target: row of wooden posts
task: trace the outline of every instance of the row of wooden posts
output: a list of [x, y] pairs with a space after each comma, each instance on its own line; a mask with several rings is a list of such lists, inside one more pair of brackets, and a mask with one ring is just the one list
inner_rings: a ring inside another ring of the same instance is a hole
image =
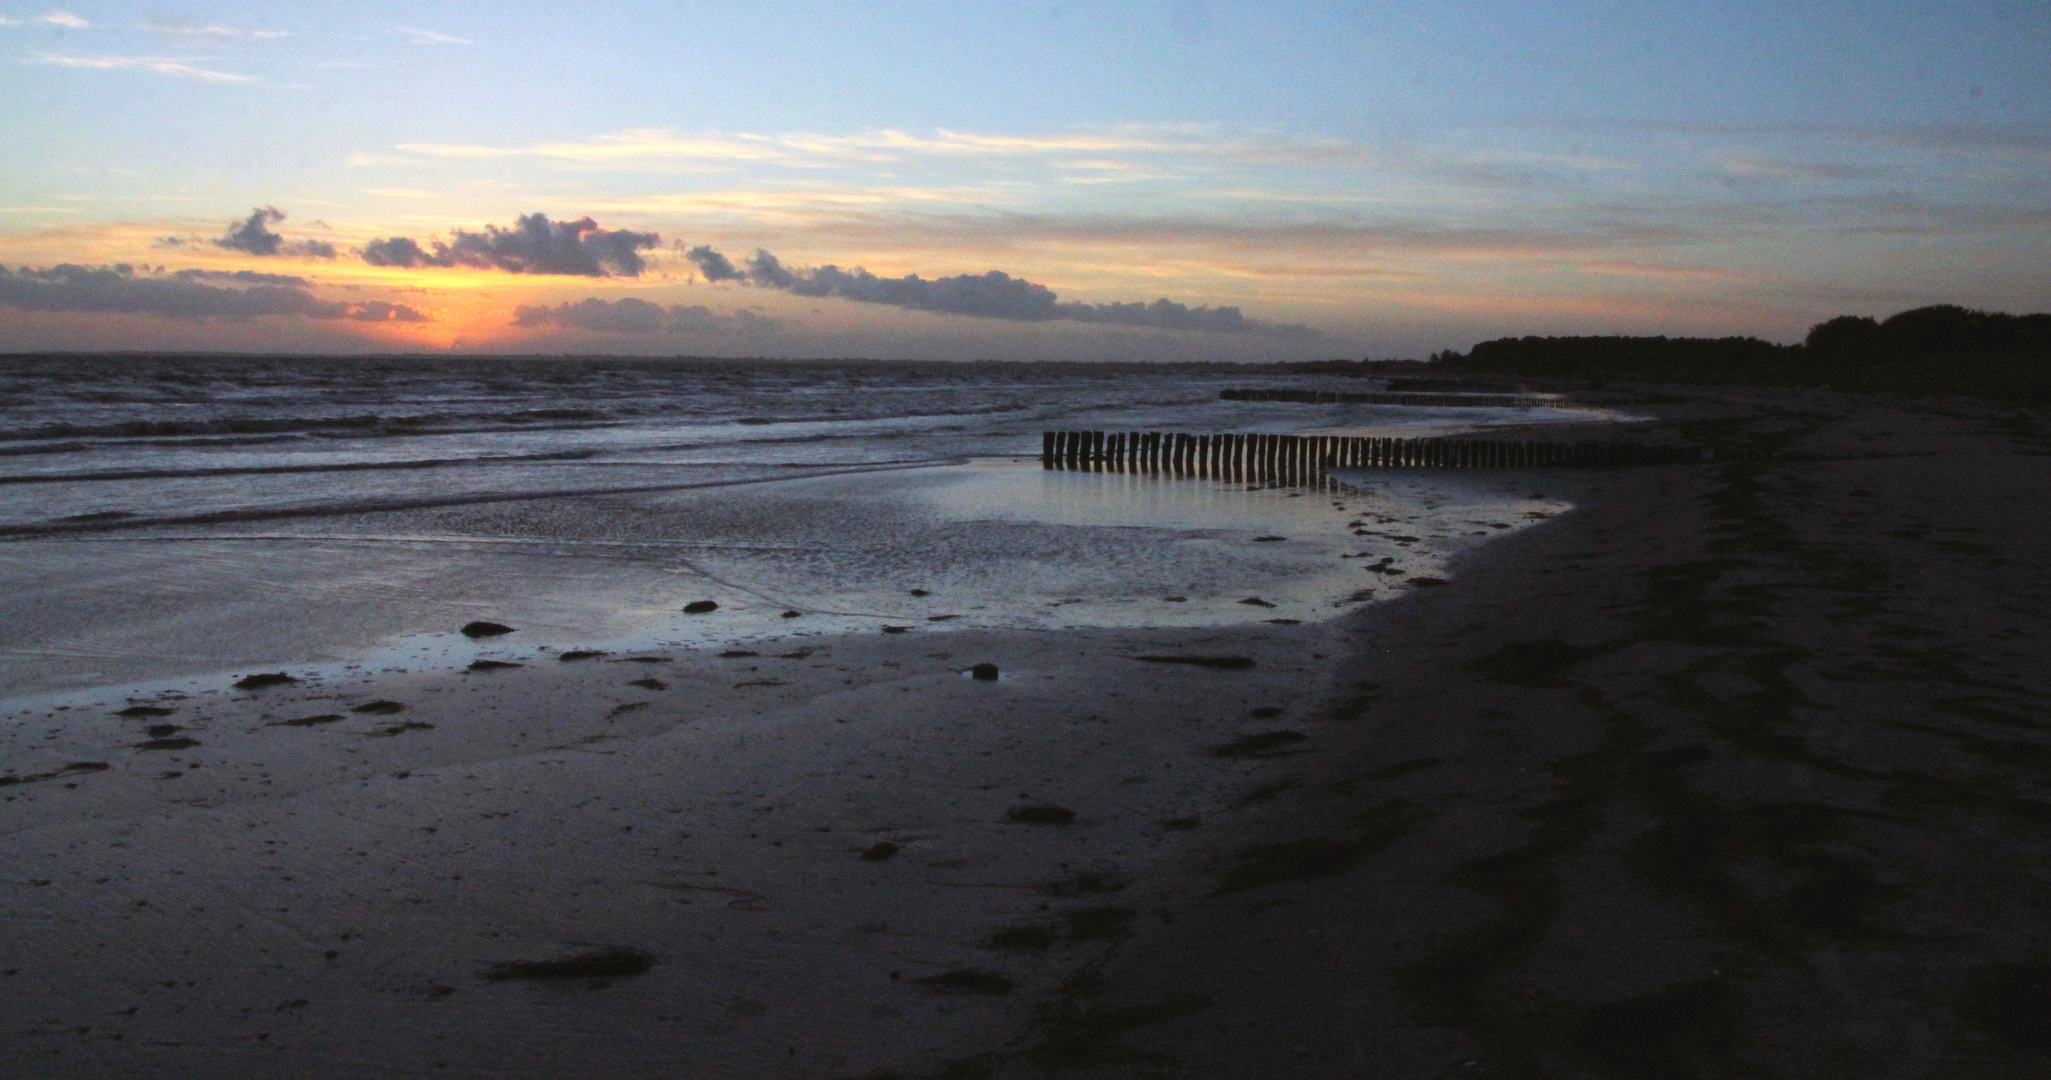
[[1602, 466], [1696, 462], [1704, 459], [1699, 449], [1612, 441], [1556, 442], [1428, 438], [1422, 439], [1264, 434], [1072, 431], [1044, 431], [1042, 461], [1045, 468], [1109, 472], [1160, 473], [1276, 483], [1311, 482], [1334, 468], [1492, 468]]
[[1527, 394], [1444, 392], [1440, 391], [1366, 392], [1265, 388], [1229, 388], [1219, 392], [1219, 400], [1282, 402], [1317, 404], [1343, 403], [1418, 406], [1528, 407], [1560, 403], [1557, 399]]

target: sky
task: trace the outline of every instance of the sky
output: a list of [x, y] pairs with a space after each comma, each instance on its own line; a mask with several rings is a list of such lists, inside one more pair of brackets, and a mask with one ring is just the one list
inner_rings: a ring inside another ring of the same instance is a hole
[[1982, 3], [1324, 3], [1157, 0], [1112, 3], [842, 2], [488, 4], [29, 4], [0, 0], [0, 351], [146, 349], [314, 352], [443, 351], [807, 357], [1209, 360], [1400, 358], [1521, 334], [1751, 335], [1793, 342], [1822, 319], [1946, 303], [2020, 312], [2051, 309], [2051, 8], [2039, 1]]

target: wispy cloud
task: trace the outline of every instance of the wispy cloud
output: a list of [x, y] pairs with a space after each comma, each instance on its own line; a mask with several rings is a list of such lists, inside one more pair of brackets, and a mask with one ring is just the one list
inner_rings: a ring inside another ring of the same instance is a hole
[[38, 17], [35, 21], [45, 24], [59, 26], [72, 29], [85, 29], [90, 28], [91, 24], [88, 20], [74, 14], [60, 10], [50, 12]]
[[741, 132], [687, 134], [664, 128], [629, 129], [575, 141], [558, 141], [522, 146], [495, 146], [471, 144], [402, 144], [401, 152], [447, 158], [527, 157], [585, 162], [651, 160], [772, 160], [795, 164], [842, 162], [897, 162], [916, 158], [969, 159], [1012, 159], [1074, 155], [1139, 154], [1236, 154], [1263, 157], [1285, 156], [1291, 144], [1299, 155], [1331, 156], [1335, 148], [1327, 141], [1221, 140], [1203, 130], [1180, 125], [1160, 128], [1122, 128], [1110, 132], [1025, 136], [972, 134], [941, 130], [926, 136], [890, 129], [847, 135], [788, 133], [775, 135]]
[[27, 58], [26, 63], [78, 69], [145, 71], [167, 76], [213, 83], [240, 83], [255, 82], [254, 76], [225, 72], [197, 66], [194, 58], [138, 56], [89, 56], [43, 53]]
[[1736, 283], [1753, 280], [1754, 276], [1729, 270], [1705, 267], [1683, 267], [1611, 261], [1581, 264], [1578, 268], [1583, 273], [1595, 275], [1629, 277], [1658, 280], [1723, 282]]
[[408, 38], [417, 44], [434, 44], [467, 45], [474, 44], [471, 40], [432, 30], [403, 26], [392, 26], [392, 31]]
[[619, 161], [637, 159], [731, 160], [769, 160], [785, 156], [784, 152], [764, 137], [743, 135], [684, 138], [659, 129], [642, 129], [601, 136], [584, 142], [553, 142], [524, 147], [499, 147], [470, 144], [401, 144], [397, 149], [403, 152], [434, 157], [463, 159], [533, 157], [578, 161]]
[[214, 39], [272, 39], [290, 36], [289, 32], [281, 31], [207, 24], [199, 24], [164, 18], [154, 18], [140, 25], [141, 29], [160, 34], [179, 37]]

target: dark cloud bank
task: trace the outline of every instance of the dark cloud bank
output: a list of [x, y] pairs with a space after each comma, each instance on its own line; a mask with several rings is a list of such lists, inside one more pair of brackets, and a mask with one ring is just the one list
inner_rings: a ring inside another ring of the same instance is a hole
[[743, 309], [723, 316], [701, 305], [679, 305], [666, 308], [644, 300], [626, 298], [615, 301], [588, 298], [577, 303], [564, 303], [552, 308], [545, 306], [520, 306], [515, 309], [513, 325], [530, 328], [555, 327], [605, 333], [644, 334], [722, 334], [742, 332], [771, 332], [781, 328], [780, 322]]
[[308, 291], [309, 281], [298, 276], [238, 271], [184, 270], [166, 274], [124, 264], [96, 267], [62, 264], [42, 269], [0, 267], [0, 306], [28, 311], [148, 314], [183, 320], [241, 320], [275, 316], [370, 322], [427, 322], [427, 317], [409, 306], [380, 301], [354, 302], [323, 301]]
[[496, 269], [516, 273], [601, 277], [641, 275], [646, 263], [638, 252], [657, 246], [658, 234], [604, 229], [588, 216], [575, 221], [553, 222], [543, 213], [521, 215], [512, 227], [487, 226], [483, 232], [457, 230], [450, 241], [430, 240], [431, 250], [407, 236], [374, 240], [362, 249], [363, 260], [376, 266]]
[[813, 297], [830, 297], [954, 315], [1021, 321], [1063, 321], [1155, 329], [1307, 337], [1321, 336], [1318, 330], [1302, 324], [1278, 324], [1246, 318], [1237, 306], [1189, 306], [1163, 298], [1152, 302], [1108, 303], [1063, 302], [1047, 287], [997, 271], [926, 280], [915, 274], [894, 278], [879, 277], [859, 268], [845, 270], [829, 265], [807, 270], [790, 270], [768, 251], [759, 248], [744, 270], [707, 245], [685, 252], [708, 282], [736, 281]]

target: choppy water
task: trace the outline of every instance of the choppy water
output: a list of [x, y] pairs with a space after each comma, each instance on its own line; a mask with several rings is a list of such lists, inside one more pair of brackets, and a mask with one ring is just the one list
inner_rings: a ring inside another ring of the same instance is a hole
[[[1012, 626], [1212, 622], [1318, 614], [1360, 592], [1358, 568], [1337, 558], [1386, 549], [1424, 569], [1467, 537], [1559, 508], [1474, 478], [1394, 479], [1349, 501], [1189, 479], [1040, 473], [1036, 460], [1043, 428], [1423, 434], [1493, 425], [1601, 418], [1573, 409], [1444, 409], [1219, 401], [1219, 390], [1241, 386], [1361, 388], [1356, 380], [1309, 380], [1198, 367], [487, 359], [126, 358], [0, 359], [0, 696], [248, 666], [441, 655], [449, 628], [478, 617], [521, 625], [524, 644], [732, 640], [796, 628]], [[1354, 520], [1399, 524], [1407, 542], [1359, 536]], [[700, 597], [722, 603], [718, 619], [685, 619], [676, 609]], [[1273, 610], [1238, 605], [1251, 594], [1283, 606]]]

